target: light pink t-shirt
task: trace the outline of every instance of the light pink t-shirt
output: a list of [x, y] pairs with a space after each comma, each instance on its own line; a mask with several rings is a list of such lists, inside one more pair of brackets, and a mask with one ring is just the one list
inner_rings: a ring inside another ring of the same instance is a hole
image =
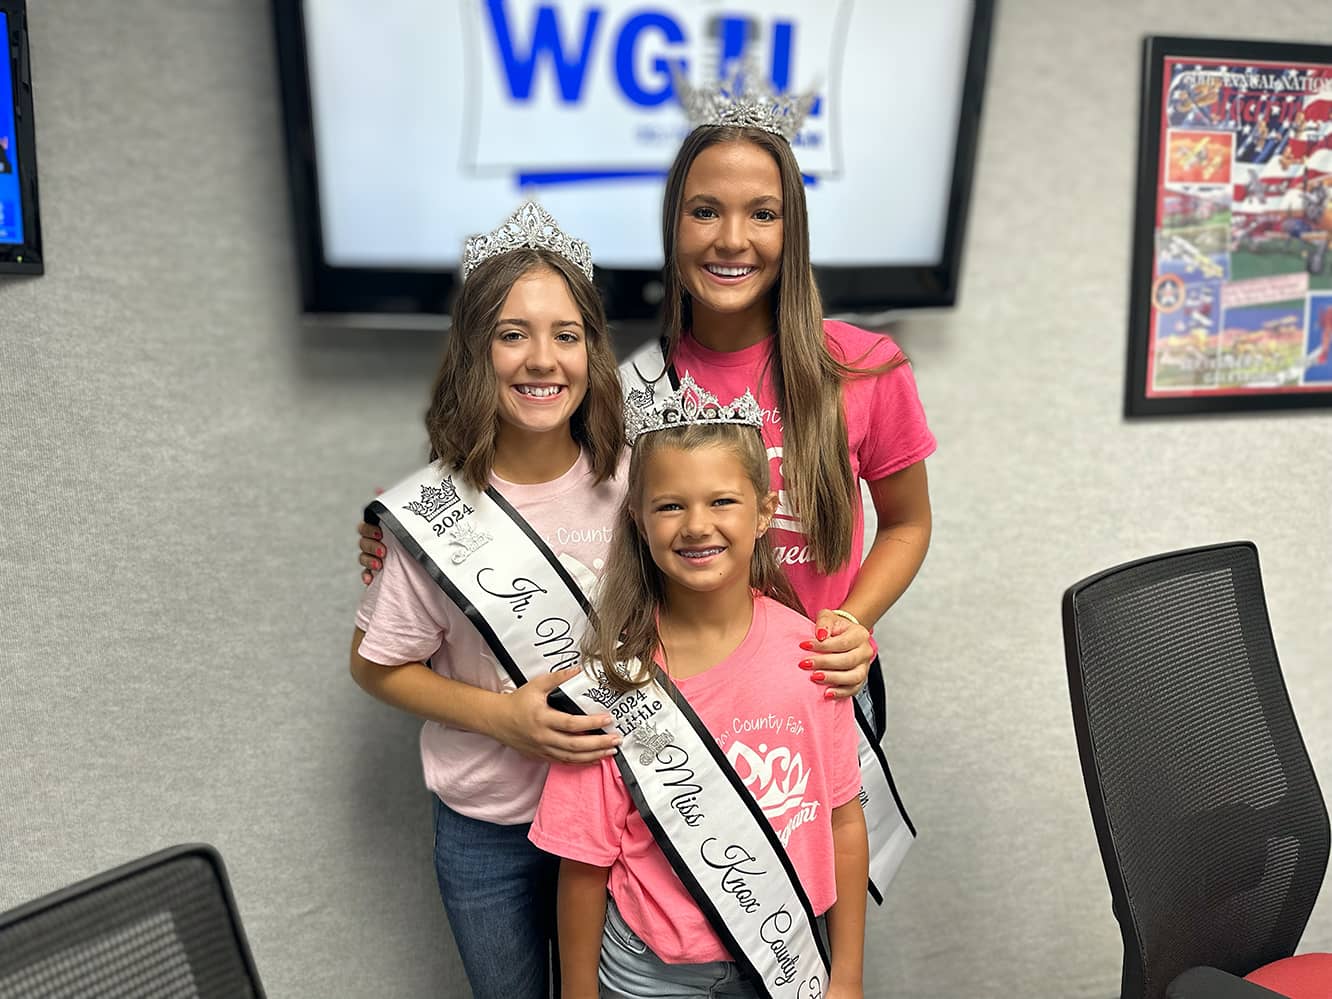
[[[843, 568], [825, 577], [817, 571], [798, 520], [792, 515], [782, 484], [782, 416], [766, 366], [772, 338], [732, 353], [709, 350], [686, 334], [679, 343], [674, 363], [680, 377], [689, 372], [698, 384], [726, 403], [749, 389], [755, 392], [764, 414], [763, 436], [768, 448], [773, 486], [782, 498], [770, 535], [779, 559], [806, 612], [815, 617], [822, 608], [839, 608], [849, 593], [863, 559], [864, 527], [859, 490], [855, 493], [851, 558]], [[937, 444], [927, 424], [910, 366], [905, 363], [884, 374], [845, 381], [843, 392], [853, 479], [875, 482], [930, 456]], [[858, 367], [872, 367], [892, 360], [900, 351], [891, 338], [830, 319], [823, 324], [832, 356]]]
[[[778, 602], [759, 597], [747, 637], [728, 658], [704, 673], [676, 682], [679, 689], [724, 752], [783, 842], [816, 914], [824, 913], [837, 899], [830, 811], [856, 797], [860, 787], [856, 732], [850, 699], [823, 700], [822, 690], [801, 671], [785, 668], [794, 647], [809, 636], [810, 622]], [[632, 802], [613, 758], [589, 766], [552, 765], [529, 837], [541, 849], [575, 861], [610, 868], [608, 888], [627, 924], [667, 963], [695, 963], [729, 959], [728, 952], [667, 861]]]
[[[356, 625], [366, 633], [359, 650], [362, 658], [387, 666], [428, 661], [435, 672], [485, 690], [513, 691], [513, 682], [503, 675], [478, 631], [388, 530], [384, 532], [385, 564], [364, 595], [356, 615]], [[505, 826], [531, 821], [548, 767], [488, 737], [428, 721], [419, 736], [425, 785], [451, 808], [472, 818]], [[623, 460], [615, 478], [595, 485], [585, 453], [560, 479], [540, 484], [511, 484], [492, 475], [491, 483], [524, 517], [589, 596], [602, 571], [627, 476]]]

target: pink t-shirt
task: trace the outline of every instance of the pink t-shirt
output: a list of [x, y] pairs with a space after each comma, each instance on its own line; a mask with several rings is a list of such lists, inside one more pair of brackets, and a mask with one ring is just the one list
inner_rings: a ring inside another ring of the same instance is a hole
[[[387, 666], [428, 661], [437, 673], [486, 690], [513, 691], [513, 682], [503, 675], [480, 634], [413, 557], [407, 554], [390, 531], [385, 531], [385, 565], [365, 593], [356, 614], [356, 625], [366, 632], [359, 651], [362, 658]], [[548, 767], [486, 736], [428, 721], [421, 730], [420, 745], [425, 785], [454, 810], [475, 819], [507, 826], [531, 821]], [[616, 477], [595, 485], [585, 453], [560, 479], [540, 484], [511, 484], [492, 475], [491, 482], [535, 530], [590, 597], [602, 570], [627, 477], [624, 460]]]
[[[787, 850], [816, 914], [824, 913], [837, 899], [830, 811], [856, 797], [860, 787], [856, 732], [850, 699], [823, 700], [822, 689], [799, 670], [775, 667], [788, 662], [793, 649], [809, 635], [810, 621], [778, 603], [762, 596], [756, 600], [750, 630], [735, 652], [703, 674], [677, 681], [680, 690], [762, 808]], [[610, 868], [608, 888], [627, 924], [667, 963], [695, 963], [730, 959], [727, 951], [663, 855], [630, 798], [613, 758], [588, 766], [552, 765], [529, 837], [541, 849], [575, 861]]]
[[[764, 413], [763, 437], [768, 447], [773, 488], [779, 490], [781, 502], [769, 536], [791, 583], [811, 617], [824, 608], [839, 608], [849, 593], [863, 558], [864, 526], [858, 490], [853, 498], [856, 505], [850, 562], [827, 577], [817, 571], [799, 522], [792, 514], [782, 485], [782, 417], [770, 378], [764, 376], [772, 338], [733, 353], [708, 350], [688, 335], [681, 338], [674, 361], [678, 374], [690, 373], [698, 384], [726, 402], [752, 389]], [[845, 381], [843, 392], [853, 479], [875, 482], [930, 456], [937, 444], [927, 425], [910, 365], [903, 364], [884, 374]], [[891, 338], [837, 321], [824, 321], [825, 334], [833, 356], [857, 367], [872, 367], [892, 360], [900, 351]]]

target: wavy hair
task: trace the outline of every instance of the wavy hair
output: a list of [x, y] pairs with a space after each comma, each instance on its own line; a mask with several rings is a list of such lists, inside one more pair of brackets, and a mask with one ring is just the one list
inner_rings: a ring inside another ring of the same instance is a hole
[[561, 276], [581, 314], [588, 361], [588, 389], [569, 425], [573, 438], [586, 452], [597, 483], [613, 477], [625, 444], [620, 381], [603, 305], [595, 287], [579, 268], [558, 254], [540, 249], [519, 249], [485, 260], [470, 274], [457, 295], [452, 312], [452, 330], [448, 336], [425, 418], [432, 458], [460, 470], [464, 480], [477, 489], [485, 489], [493, 466], [498, 428], [498, 385], [490, 353], [495, 326], [510, 290], [519, 279], [536, 270], [547, 269]]

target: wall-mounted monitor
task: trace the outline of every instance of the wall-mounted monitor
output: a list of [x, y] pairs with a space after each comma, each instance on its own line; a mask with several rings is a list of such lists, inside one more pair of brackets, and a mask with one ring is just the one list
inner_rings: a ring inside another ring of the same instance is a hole
[[26, 0], [0, 0], [0, 107], [0, 274], [41, 274], [43, 270], [38, 203], [32, 93], [27, 38]]
[[952, 305], [956, 297], [994, 0], [698, 0], [383, 0], [369, 5], [348, 0], [273, 0], [305, 313], [426, 314], [446, 312], [464, 238], [496, 226], [524, 197], [536, 197], [572, 232], [589, 241], [612, 318], [650, 317], [660, 300], [660, 207], [665, 171], [690, 125], [674, 97], [673, 68], [697, 84], [743, 55], [782, 90], [817, 89], [817, 105], [793, 144], [807, 184], [813, 260], [829, 314]]

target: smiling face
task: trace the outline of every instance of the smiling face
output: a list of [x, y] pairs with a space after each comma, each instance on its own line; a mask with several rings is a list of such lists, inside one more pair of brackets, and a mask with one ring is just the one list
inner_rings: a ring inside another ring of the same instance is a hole
[[689, 449], [667, 446], [652, 450], [642, 469], [642, 489], [633, 517], [656, 565], [661, 570], [666, 593], [683, 590], [714, 594], [750, 586], [751, 562], [756, 540], [765, 533], [775, 510], [776, 496], [771, 493], [760, 499], [744, 464], [733, 448], [723, 445], [708, 445]]
[[715, 317], [770, 321], [772, 312], [769, 296], [780, 275], [784, 232], [781, 175], [776, 161], [767, 151], [748, 141], [726, 141], [707, 147], [695, 157], [685, 178], [674, 260], [685, 290], [692, 298], [695, 322], [706, 322]]
[[541, 266], [526, 273], [513, 284], [503, 304], [491, 337], [491, 360], [497, 385], [500, 434], [553, 435], [571, 439], [570, 421], [586, 395], [588, 382], [588, 359], [583, 318], [561, 274]]

